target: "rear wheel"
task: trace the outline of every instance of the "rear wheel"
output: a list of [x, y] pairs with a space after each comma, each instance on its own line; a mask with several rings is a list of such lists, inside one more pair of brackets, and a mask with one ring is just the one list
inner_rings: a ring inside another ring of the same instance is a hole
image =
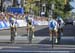
[[60, 42], [61, 38], [61, 29], [58, 29], [58, 42]]
[[32, 43], [33, 36], [33, 32], [30, 28], [28, 38], [29, 39], [29, 43]]
[[11, 43], [13, 43], [15, 39], [16, 33], [16, 28], [12, 28], [11, 26]]

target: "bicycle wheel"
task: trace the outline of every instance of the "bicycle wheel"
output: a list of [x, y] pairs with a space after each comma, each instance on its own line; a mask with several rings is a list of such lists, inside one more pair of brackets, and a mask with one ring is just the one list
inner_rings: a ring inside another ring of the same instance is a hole
[[31, 29], [29, 32], [29, 43], [32, 43], [32, 41], [33, 37], [32, 39], [33, 31]]
[[58, 29], [58, 42], [60, 42], [61, 36], [61, 29]]
[[54, 46], [54, 32], [53, 34], [54, 30], [53, 29], [52, 34], [52, 49]]
[[11, 43], [13, 43], [15, 39], [15, 29], [13, 28], [11, 28]]

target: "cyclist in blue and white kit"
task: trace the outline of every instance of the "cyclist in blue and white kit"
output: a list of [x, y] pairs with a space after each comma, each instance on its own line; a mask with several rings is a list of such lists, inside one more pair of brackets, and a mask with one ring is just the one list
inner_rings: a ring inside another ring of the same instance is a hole
[[64, 22], [61, 16], [57, 16], [56, 22], [57, 21], [59, 25], [58, 29], [62, 30], [61, 31], [61, 35], [63, 35], [63, 28], [65, 23]]
[[11, 15], [13, 16], [10, 15], [9, 19], [10, 27], [11, 30], [15, 29], [15, 35], [17, 35], [17, 29], [16, 31], [17, 25], [17, 21], [15, 17], [16, 16]]
[[50, 41], [52, 41], [52, 35], [55, 34], [56, 35], [56, 39], [55, 43], [58, 43], [58, 24], [56, 20], [56, 19], [55, 15], [52, 19], [51, 17], [51, 21], [50, 19], [48, 24], [49, 28], [50, 36]]
[[34, 30], [35, 32], [34, 27], [35, 29], [34, 24], [34, 16], [30, 15], [28, 15], [26, 19], [27, 25], [27, 32], [29, 37], [29, 29], [31, 28], [33, 32], [32, 38], [33, 37], [34, 39]]
[[11, 33], [11, 40], [10, 38], [11, 43], [13, 43], [15, 39], [15, 37], [17, 34], [17, 29], [16, 31], [17, 25], [17, 23], [15, 22], [17, 22], [13, 14], [12, 16], [10, 13], [9, 17], [9, 21]]

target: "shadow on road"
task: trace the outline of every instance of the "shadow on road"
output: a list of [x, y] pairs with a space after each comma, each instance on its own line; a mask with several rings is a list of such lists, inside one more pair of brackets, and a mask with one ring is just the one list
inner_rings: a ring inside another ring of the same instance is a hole
[[[74, 36], [75, 32], [75, 30], [74, 26], [70, 25], [66, 25], [64, 28], [64, 35], [61, 37], [65, 36], [63, 37], [68, 36], [66, 37], [71, 36], [69, 37]], [[41, 37], [45, 36], [49, 36], [49, 32], [48, 27], [44, 28], [43, 28], [39, 30], [35, 31], [35, 35], [36, 37], [41, 36]], [[61, 45], [65, 45], [63, 44], [68, 45], [75, 45], [75, 39], [61, 39], [59, 43]], [[45, 39], [40, 41], [38, 44], [51, 44], [53, 42], [49, 41], [49, 38], [47, 38]], [[23, 34], [25, 35], [21, 35], [23, 36], [27, 36], [27, 34]]]
[[49, 31], [47, 26], [46, 28], [40, 29], [42, 30], [35, 31], [35, 36], [49, 36]]
[[[75, 40], [71, 39], [61, 39], [58, 44], [59, 45], [75, 45]], [[45, 39], [41, 41], [37, 44], [52, 44], [52, 40], [51, 42], [49, 39]], [[55, 42], [55, 40], [53, 41]], [[54, 43], [54, 44], [55, 44], [56, 43]]]

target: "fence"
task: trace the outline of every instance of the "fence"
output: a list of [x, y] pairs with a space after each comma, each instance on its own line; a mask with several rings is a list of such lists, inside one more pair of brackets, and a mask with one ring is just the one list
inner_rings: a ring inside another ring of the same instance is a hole
[[[0, 20], [0, 30], [7, 29], [11, 28], [10, 27], [9, 21], [4, 21]], [[17, 27], [25, 27], [27, 24], [25, 20], [17, 20]], [[48, 21], [44, 21], [38, 20], [35, 21], [34, 19], [34, 24], [37, 25], [48, 25]]]

